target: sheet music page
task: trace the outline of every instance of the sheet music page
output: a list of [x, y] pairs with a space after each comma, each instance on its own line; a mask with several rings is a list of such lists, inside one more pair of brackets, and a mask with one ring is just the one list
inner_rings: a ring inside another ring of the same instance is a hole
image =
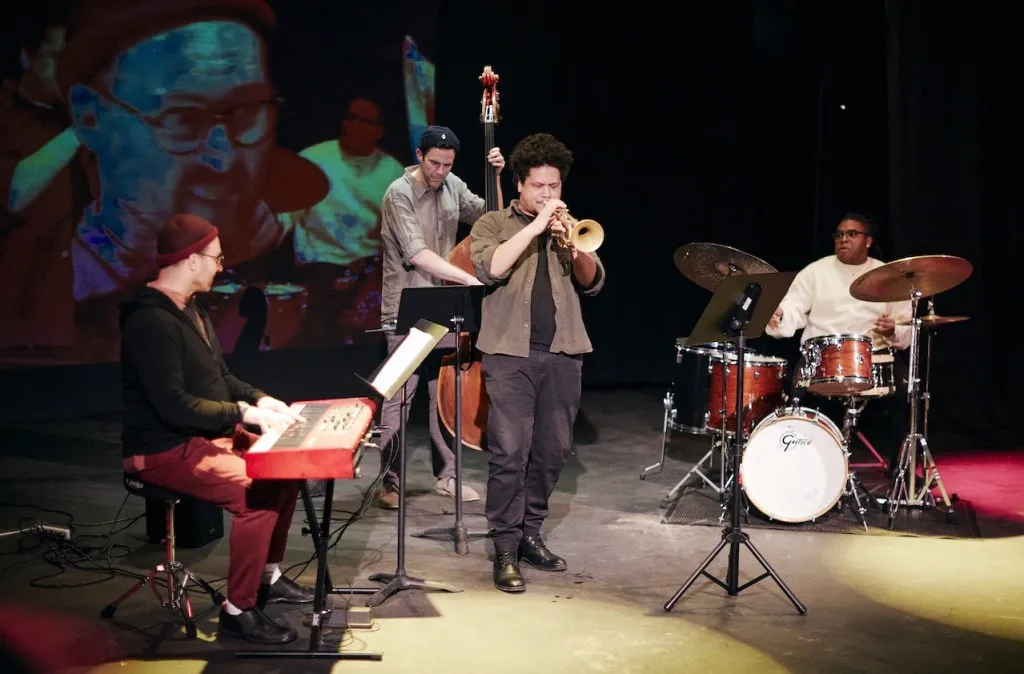
[[416, 359], [417, 355], [424, 352], [425, 348], [429, 348], [432, 338], [430, 334], [411, 326], [408, 334], [396, 350], [387, 360], [371, 384], [376, 391], [384, 395], [405, 372], [408, 365]]

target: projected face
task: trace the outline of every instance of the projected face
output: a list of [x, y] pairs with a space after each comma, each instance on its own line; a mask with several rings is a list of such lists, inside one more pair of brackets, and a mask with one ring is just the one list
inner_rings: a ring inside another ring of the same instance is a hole
[[144, 39], [123, 53], [99, 81], [88, 86], [76, 85], [70, 93], [75, 127], [99, 160], [103, 208], [126, 211], [117, 221], [104, 216], [103, 225], [129, 249], [145, 253], [154, 249], [157, 229], [174, 213], [191, 213], [218, 225], [229, 266], [247, 246], [251, 224], [259, 199], [259, 191], [276, 125], [276, 103], [268, 82], [265, 50], [261, 39], [246, 25], [229, 21], [198, 22]]
[[44, 99], [44, 103], [61, 100], [59, 87], [56, 78], [56, 72], [57, 60], [65, 44], [66, 26], [50, 26], [46, 30], [42, 40], [36, 49], [26, 50], [23, 56], [27, 78], [31, 83], [33, 95]]

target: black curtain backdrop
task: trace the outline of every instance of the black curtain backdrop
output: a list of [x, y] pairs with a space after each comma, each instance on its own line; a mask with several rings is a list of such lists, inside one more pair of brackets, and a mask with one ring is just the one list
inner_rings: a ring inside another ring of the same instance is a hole
[[[1014, 297], [1017, 208], [1010, 201], [1011, 163], [1021, 140], [1010, 125], [1021, 99], [1009, 80], [1008, 17], [996, 3], [867, 1], [797, 2], [726, 2], [707, 0], [678, 6], [630, 3], [630, 11], [597, 12], [590, 3], [560, 3], [536, 17], [468, 2], [444, 3], [440, 20], [438, 63], [438, 120], [460, 133], [464, 149], [454, 169], [476, 189], [482, 189], [482, 131], [479, 121], [479, 73], [490, 64], [499, 75], [503, 117], [496, 138], [506, 153], [525, 134], [545, 130], [564, 140], [577, 157], [563, 195], [574, 215], [596, 219], [606, 227], [606, 241], [600, 252], [609, 270], [607, 290], [584, 306], [595, 350], [585, 363], [585, 382], [591, 386], [670, 383], [673, 373], [674, 340], [693, 328], [711, 294], [687, 280], [672, 264], [672, 251], [690, 241], [709, 241], [733, 246], [763, 258], [780, 270], [796, 270], [831, 251], [830, 232], [846, 210], [868, 213], [882, 229], [875, 255], [886, 261], [914, 255], [945, 254], [968, 258], [975, 273], [958, 288], [934, 297], [937, 313], [972, 317], [935, 333], [929, 432], [963, 446], [1013, 446], [1012, 419], [1019, 399], [1014, 382], [1021, 367], [1001, 346], [1011, 343], [1007, 326]], [[799, 342], [761, 337], [750, 344], [761, 352], [795, 358]], [[508, 174], [502, 183], [507, 202], [516, 192]]]

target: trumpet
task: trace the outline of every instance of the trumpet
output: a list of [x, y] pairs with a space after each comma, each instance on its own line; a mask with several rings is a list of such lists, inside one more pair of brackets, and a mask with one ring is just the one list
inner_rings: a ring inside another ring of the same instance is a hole
[[553, 239], [561, 246], [567, 248], [571, 246], [575, 247], [578, 251], [587, 253], [595, 251], [602, 245], [604, 237], [603, 227], [596, 221], [592, 219], [579, 220], [570, 215], [566, 209], [559, 209], [555, 211], [555, 216], [565, 228], [565, 233], [552, 232]]

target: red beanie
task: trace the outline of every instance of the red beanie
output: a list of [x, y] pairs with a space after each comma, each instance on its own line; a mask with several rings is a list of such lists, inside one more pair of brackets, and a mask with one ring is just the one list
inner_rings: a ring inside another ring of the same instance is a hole
[[197, 216], [186, 214], [178, 214], [171, 217], [159, 232], [157, 244], [157, 264], [161, 268], [175, 264], [187, 258], [192, 254], [200, 252], [219, 235], [219, 230], [205, 219]]

